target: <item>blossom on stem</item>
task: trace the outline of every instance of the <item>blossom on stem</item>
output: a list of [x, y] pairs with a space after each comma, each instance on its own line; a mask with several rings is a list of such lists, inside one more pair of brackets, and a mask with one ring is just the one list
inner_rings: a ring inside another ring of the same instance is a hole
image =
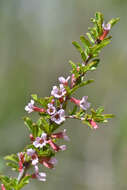
[[36, 178], [40, 181], [46, 181], [46, 173], [42, 172], [39, 173], [39, 169], [37, 165], [35, 165], [35, 172], [32, 176], [32, 178]]
[[59, 125], [60, 124], [65, 121], [65, 111], [62, 109], [61, 109], [58, 111], [53, 115], [52, 114], [51, 120], [55, 122], [55, 123]]
[[54, 151], [57, 152], [61, 150], [63, 151], [66, 150], [66, 145], [63, 145], [59, 146], [50, 139], [48, 142]]
[[36, 107], [35, 105], [34, 107], [34, 100], [31, 100], [30, 103], [29, 102], [27, 106], [25, 106], [25, 112], [26, 110], [29, 114], [30, 113], [34, 111], [39, 112], [45, 112], [45, 109]]
[[29, 137], [32, 142], [35, 140], [34, 136], [31, 134], [30, 133]]
[[64, 129], [64, 131], [52, 134], [51, 137], [54, 138], [60, 139], [61, 138], [67, 141], [69, 141], [70, 140], [66, 133], [66, 129]]
[[71, 80], [71, 88], [73, 88], [74, 84], [75, 86], [76, 80], [75, 75], [73, 74], [72, 73]]
[[108, 30], [108, 32], [111, 28], [111, 24], [109, 23], [106, 24], [104, 23], [103, 22], [102, 26], [104, 30]]
[[54, 167], [57, 163], [57, 161], [55, 157], [49, 158], [51, 157], [42, 157], [40, 160], [41, 165], [42, 164], [46, 167], [51, 169], [54, 168]]
[[54, 104], [49, 103], [48, 106], [47, 112], [50, 116], [51, 115], [55, 114], [56, 110], [56, 108], [52, 105]]
[[83, 110], [87, 110], [90, 106], [90, 104], [91, 103], [87, 102], [88, 96], [83, 96], [83, 97], [80, 102], [80, 106]]
[[70, 101], [81, 107], [82, 109], [86, 111], [90, 106], [90, 104], [91, 103], [87, 102], [88, 96], [83, 96], [81, 100], [79, 100], [73, 97], [71, 97]]
[[27, 155], [31, 157], [32, 163], [32, 165], [36, 165], [38, 162], [38, 157], [35, 151], [35, 149], [34, 151], [31, 147], [31, 149], [27, 149]]
[[4, 184], [1, 184], [1, 190], [6, 190]]
[[91, 126], [95, 129], [99, 128], [95, 121], [94, 121], [92, 118], [89, 122]]
[[68, 86], [68, 82], [70, 78], [70, 76], [68, 76], [65, 80], [65, 78], [61, 76], [61, 77], [58, 78], [59, 82], [64, 85], [67, 86]]
[[108, 34], [111, 28], [111, 24], [110, 23], [104, 24], [104, 22], [102, 26], [103, 28], [103, 32], [101, 36], [99, 38], [101, 41], [105, 39], [105, 38]]
[[21, 172], [23, 168], [23, 164], [25, 160], [24, 159], [24, 152], [20, 152], [19, 154], [18, 152], [19, 163], [18, 161], [19, 169], [18, 167], [19, 172]]
[[34, 140], [33, 144], [36, 148], [40, 148], [44, 147], [47, 143], [46, 138], [47, 140], [47, 134], [46, 133], [42, 133], [41, 137], [36, 137], [35, 142]]
[[54, 97], [59, 99], [59, 98], [63, 97], [66, 93], [66, 91], [63, 84], [60, 84], [60, 85], [59, 89], [57, 86], [53, 86], [53, 88], [51, 92], [51, 95], [54, 96]]

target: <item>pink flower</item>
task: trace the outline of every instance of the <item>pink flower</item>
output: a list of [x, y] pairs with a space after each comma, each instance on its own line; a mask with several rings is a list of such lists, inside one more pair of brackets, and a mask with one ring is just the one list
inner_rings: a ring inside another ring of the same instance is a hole
[[6, 190], [4, 184], [1, 184], [1, 190]]
[[36, 150], [31, 149], [27, 149], [27, 155], [31, 157], [32, 163], [32, 165], [36, 165], [38, 162], [38, 157], [35, 151]]
[[55, 122], [55, 123], [59, 125], [60, 124], [65, 121], [65, 111], [62, 109], [60, 109], [60, 110], [53, 115], [52, 114], [51, 120]]
[[27, 106], [25, 106], [25, 112], [26, 110], [29, 114], [30, 113], [34, 111], [41, 112], [45, 112], [45, 109], [36, 107], [35, 105], [34, 107], [34, 100], [31, 100], [30, 103], [29, 102]]
[[56, 110], [56, 108], [52, 105], [54, 104], [48, 104], [48, 107], [47, 112], [50, 116], [51, 115], [55, 114]]
[[83, 97], [80, 101], [80, 106], [83, 110], [87, 110], [90, 106], [90, 104], [91, 103], [87, 102], [88, 96], [83, 96]]
[[110, 23], [106, 24], [103, 23], [102, 28], [103, 26], [103, 32], [101, 36], [99, 38], [101, 41], [105, 39], [105, 38], [108, 34], [111, 28], [111, 24]]
[[98, 126], [94, 120], [92, 119], [89, 121], [91, 126], [95, 129], [99, 128], [98, 127]]
[[102, 26], [104, 30], [108, 30], [108, 32], [111, 28], [111, 24], [109, 23], [105, 24], [104, 22]]
[[75, 75], [73, 74], [72, 73], [71, 80], [71, 88], [73, 88], [74, 84], [75, 86], [76, 80]]
[[88, 96], [82, 96], [84, 97], [80, 100], [77, 99], [72, 97], [70, 100], [72, 102], [79, 106], [84, 110], [86, 110], [90, 107], [90, 103], [88, 101], [87, 103]]
[[54, 167], [57, 163], [57, 161], [55, 157], [49, 158], [51, 157], [42, 157], [40, 161], [40, 163], [44, 165], [46, 167], [51, 169], [54, 168]]
[[23, 168], [23, 164], [25, 160], [24, 157], [24, 152], [20, 152], [19, 154], [18, 152], [19, 163], [18, 161], [19, 169], [18, 167], [19, 172], [21, 172]]
[[59, 99], [59, 98], [63, 97], [66, 93], [66, 91], [63, 84], [60, 84], [60, 88], [56, 87], [58, 86], [53, 86], [53, 88], [51, 92], [51, 95], [54, 96], [54, 97]]
[[26, 110], [29, 114], [30, 113], [34, 111], [34, 100], [31, 100], [30, 103], [29, 102], [27, 106], [25, 106], [25, 112]]
[[30, 133], [29, 137], [32, 142], [35, 140], [34, 136], [31, 134]]
[[61, 150], [63, 151], [66, 150], [66, 145], [63, 145], [59, 146], [56, 144], [50, 139], [48, 142], [54, 151], [57, 152]]
[[37, 148], [41, 148], [45, 146], [47, 142], [46, 140], [47, 136], [47, 134], [46, 133], [42, 133], [41, 137], [37, 137], [33, 143], [33, 145]]
[[52, 138], [56, 138], [60, 139], [61, 138], [67, 141], [69, 141], [70, 140], [66, 133], [66, 129], [65, 128], [63, 132], [55, 133], [51, 135]]
[[42, 172], [39, 173], [39, 169], [37, 165], [35, 165], [35, 172], [32, 176], [33, 178], [37, 178], [39, 181], [46, 181], [46, 173]]
[[66, 80], [65, 78], [61, 76], [61, 77], [58, 78], [59, 82], [64, 85], [67, 86], [68, 86], [68, 82], [70, 78], [70, 76], [66, 77], [68, 78]]

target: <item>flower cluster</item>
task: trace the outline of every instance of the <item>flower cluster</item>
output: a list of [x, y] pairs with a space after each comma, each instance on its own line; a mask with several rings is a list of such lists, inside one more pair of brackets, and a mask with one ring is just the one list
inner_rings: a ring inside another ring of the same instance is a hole
[[[11, 189], [21, 189], [24, 185], [28, 183], [29, 178], [33, 179], [37, 179], [40, 181], [46, 181], [46, 173], [44, 172], [44, 168], [54, 169], [57, 163], [56, 153], [60, 151], [65, 151], [68, 147], [64, 144], [59, 144], [59, 139], [67, 141], [71, 140], [66, 133], [66, 129], [62, 130], [59, 130], [60, 126], [64, 124], [67, 119], [79, 119], [82, 123], [95, 130], [99, 128], [99, 123], [106, 123], [108, 118], [112, 118], [114, 116], [111, 114], [103, 114], [104, 109], [100, 107], [96, 109], [92, 108], [91, 102], [89, 103], [87, 94], [80, 99], [74, 97], [77, 95], [73, 94], [80, 88], [93, 82], [93, 80], [87, 80], [86, 74], [90, 71], [96, 70], [99, 63], [99, 56], [100, 50], [110, 42], [111, 37], [107, 37], [113, 25], [119, 20], [118, 18], [110, 20], [105, 26], [102, 13], [96, 13], [95, 19], [91, 19], [94, 24], [94, 27], [89, 29], [91, 33], [87, 33], [89, 40], [84, 36], [80, 37], [81, 42], [85, 48], [85, 49], [77, 42], [73, 40], [73, 44], [80, 54], [82, 59], [82, 63], [75, 63], [70, 61], [72, 68], [70, 76], [66, 78], [62, 76], [58, 78], [59, 83], [58, 86], [53, 86], [49, 97], [41, 98], [34, 94], [31, 99], [29, 103], [25, 106], [25, 110], [29, 114], [34, 113], [38, 113], [39, 117], [35, 123], [29, 116], [24, 118], [25, 125], [26, 125], [30, 132], [29, 139], [30, 137], [30, 144], [25, 147], [23, 151], [6, 157], [6, 159], [15, 163], [13, 164], [11, 163], [12, 168], [19, 172], [18, 178], [9, 178], [6, 176], [0, 176], [0, 180], [2, 181], [1, 188], [2, 190]], [[72, 104], [71, 108], [68, 112], [68, 104]], [[29, 168], [32, 168], [31, 173], [28, 173]], [[43, 168], [43, 172], [40, 172], [40, 168]]]

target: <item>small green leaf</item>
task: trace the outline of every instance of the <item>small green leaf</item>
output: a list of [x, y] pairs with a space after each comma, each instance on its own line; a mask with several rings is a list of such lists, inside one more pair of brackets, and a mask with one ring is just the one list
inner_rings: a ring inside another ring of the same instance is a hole
[[79, 88], [87, 85], [95, 81], [93, 80], [88, 80], [84, 81], [72, 88], [70, 94], [72, 94]]
[[95, 41], [90, 33], [86, 33], [86, 34], [91, 42], [92, 42], [94, 45]]
[[89, 41], [87, 41], [89, 40], [84, 37], [86, 36], [80, 36], [80, 39], [85, 49], [89, 50], [89, 48], [91, 45]]
[[33, 100], [37, 101], [38, 99], [38, 98], [37, 94], [33, 94], [30, 96], [34, 99]]
[[13, 162], [18, 163], [19, 160], [17, 155], [15, 154], [10, 154], [12, 155], [8, 155], [3, 158], [6, 160], [8, 160]]
[[75, 115], [75, 114], [77, 110], [77, 105], [74, 105], [73, 109], [70, 113], [69, 111], [69, 115]]
[[85, 62], [87, 57], [86, 56], [83, 50], [81, 53], [81, 57], [84, 62]]
[[99, 36], [102, 34], [103, 30], [102, 26], [103, 22], [103, 15], [99, 12], [98, 11], [95, 15], [96, 19], [96, 25], [98, 33], [98, 37]]
[[75, 41], [72, 42], [72, 43], [77, 50], [81, 53], [83, 51], [79, 43]]
[[39, 128], [38, 128], [37, 124], [33, 123], [32, 126], [32, 134], [34, 138], [38, 137]]
[[97, 108], [96, 112], [97, 114], [101, 114], [104, 110], [104, 108], [102, 107], [98, 107], [100, 108]]
[[88, 71], [92, 71], [94, 69], [95, 70], [98, 65], [100, 60], [98, 59], [94, 59], [93, 61], [88, 64], [89, 65], [84, 66], [83, 71], [85, 73]]
[[114, 118], [116, 116], [112, 114], [104, 114], [104, 117], [108, 119], [109, 118]]
[[18, 185], [17, 186], [17, 190], [19, 190], [29, 183], [29, 179], [31, 178], [30, 174], [28, 177], [28, 175], [23, 178], [22, 179]]
[[30, 117], [26, 117], [25, 116], [24, 121], [25, 124], [28, 128], [32, 133], [32, 126], [33, 122], [32, 119], [28, 118]]
[[105, 40], [101, 41], [101, 43], [94, 45], [92, 49], [91, 47], [92, 51], [92, 54], [96, 53], [94, 54], [101, 52], [99, 51], [110, 43], [110, 39], [103, 39]]
[[13, 171], [20, 171], [18, 170], [19, 168], [18, 164], [10, 162], [7, 162], [6, 165], [11, 167]]
[[114, 18], [109, 21], [109, 22], [107, 23], [111, 25], [111, 29], [120, 19], [118, 16], [118, 18]]

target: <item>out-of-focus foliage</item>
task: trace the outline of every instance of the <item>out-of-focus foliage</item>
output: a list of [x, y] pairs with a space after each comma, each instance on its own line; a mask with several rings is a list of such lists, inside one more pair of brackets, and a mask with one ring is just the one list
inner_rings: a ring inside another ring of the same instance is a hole
[[[28, 100], [30, 94], [35, 93], [42, 97], [50, 93], [50, 87], [56, 82], [57, 76], [64, 75], [68, 72], [68, 60], [78, 60], [78, 52], [75, 56], [76, 51], [72, 48], [71, 41], [78, 40], [78, 36], [85, 33], [88, 26], [88, 20], [92, 17], [94, 12], [99, 11], [103, 12], [108, 21], [112, 17], [120, 17], [120, 22], [117, 27], [113, 29], [113, 42], [110, 47], [107, 47], [103, 56], [103, 63], [98, 71], [94, 75], [95, 81], [94, 85], [90, 85], [84, 90], [79, 91], [82, 95], [86, 95], [86, 91], [91, 101], [97, 102], [99, 106], [104, 104], [105, 108], [105, 112], [110, 112], [115, 114], [116, 118], [111, 122], [95, 133], [92, 133], [77, 122], [71, 122], [66, 126], [72, 137], [71, 142], [72, 146], [68, 148], [64, 155], [58, 155], [59, 163], [55, 171], [51, 173], [49, 177], [50, 181], [43, 184], [44, 189], [55, 189], [92, 190], [118, 190], [127, 188], [126, 177], [127, 179], [127, 132], [126, 128], [127, 106], [126, 100], [127, 92], [126, 82], [127, 78], [126, 72], [127, 68], [126, 59], [126, 53], [127, 49], [125, 40], [127, 31], [126, 20], [127, 15], [126, 11], [127, 3], [125, 0], [120, 1], [118, 0], [94, 0], [96, 1], [88, 0], [68, 0], [70, 1], [54, 0], [43, 1], [39, 0], [7, 1], [1, 0], [0, 3], [0, 79], [0, 87], [1, 91], [0, 98], [1, 111], [0, 116], [0, 147], [1, 157], [19, 151], [26, 144], [27, 138], [27, 131], [22, 123], [22, 118], [25, 114], [24, 110], [24, 106]], [[25, 189], [42, 189], [42, 182], [39, 186], [34, 182]], [[85, 143], [79, 148], [80, 142]], [[3, 171], [8, 174], [10, 171]], [[0, 170], [3, 170], [1, 166]]]

